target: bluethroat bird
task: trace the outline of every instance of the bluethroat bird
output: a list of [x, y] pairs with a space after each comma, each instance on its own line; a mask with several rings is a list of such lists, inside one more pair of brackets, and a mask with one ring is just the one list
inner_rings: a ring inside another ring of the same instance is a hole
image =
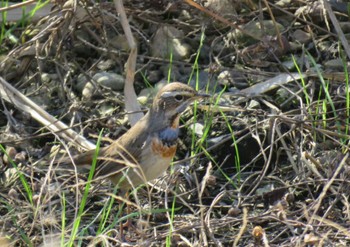
[[[125, 191], [131, 188], [139, 185], [156, 178], [164, 172], [170, 164], [175, 154], [177, 146], [177, 141], [179, 133], [179, 119], [181, 114], [194, 100], [202, 98], [209, 97], [209, 95], [200, 93], [189, 86], [178, 82], [173, 82], [165, 86], [159, 91], [155, 97], [152, 105], [146, 115], [141, 119], [123, 135], [109, 146], [101, 148], [98, 153], [95, 173], [95, 177], [104, 177], [109, 179], [121, 189]], [[76, 156], [71, 160], [62, 161], [64, 163], [72, 163], [78, 166], [91, 166], [95, 154], [95, 150], [92, 150]]]

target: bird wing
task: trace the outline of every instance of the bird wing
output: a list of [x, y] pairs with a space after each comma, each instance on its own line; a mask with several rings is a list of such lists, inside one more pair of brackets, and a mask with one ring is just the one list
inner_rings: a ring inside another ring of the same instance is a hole
[[[95, 173], [96, 177], [114, 175], [131, 166], [137, 166], [141, 158], [143, 148], [150, 144], [150, 136], [152, 133], [147, 132], [147, 118], [143, 118], [123, 135], [109, 146], [100, 148], [97, 158]], [[91, 168], [94, 158], [96, 154], [96, 150], [94, 149], [78, 155], [61, 160], [57, 163], [61, 165], [69, 165], [73, 164], [79, 167]]]

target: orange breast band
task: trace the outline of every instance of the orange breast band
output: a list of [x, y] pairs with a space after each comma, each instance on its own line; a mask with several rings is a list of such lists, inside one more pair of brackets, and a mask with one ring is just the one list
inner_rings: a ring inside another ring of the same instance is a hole
[[151, 148], [154, 154], [157, 154], [164, 158], [173, 158], [176, 152], [177, 145], [176, 144], [168, 147], [168, 146], [162, 144], [162, 141], [157, 138], [153, 138], [151, 144]]

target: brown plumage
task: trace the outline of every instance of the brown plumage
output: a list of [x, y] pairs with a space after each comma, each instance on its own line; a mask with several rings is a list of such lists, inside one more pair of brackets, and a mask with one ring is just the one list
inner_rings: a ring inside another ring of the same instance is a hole
[[[99, 177], [103, 176], [109, 178], [114, 184], [118, 185], [125, 190], [156, 178], [166, 170], [175, 154], [176, 150], [180, 114], [196, 99], [210, 96], [208, 95], [199, 93], [192, 88], [182, 83], [174, 82], [165, 86], [158, 92], [148, 113], [142, 118], [122, 136], [109, 146], [101, 148], [98, 155], [96, 167], [95, 176]], [[73, 157], [73, 160], [66, 160], [62, 163], [73, 163], [77, 166], [91, 166], [95, 152], [95, 150], [91, 150], [87, 152]]]

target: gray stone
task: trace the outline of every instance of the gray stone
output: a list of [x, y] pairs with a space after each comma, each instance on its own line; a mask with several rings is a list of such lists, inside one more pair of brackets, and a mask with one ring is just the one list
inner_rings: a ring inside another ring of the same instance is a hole
[[297, 29], [292, 35], [292, 36], [294, 39], [302, 44], [305, 44], [310, 42], [312, 37], [310, 36], [312, 35], [299, 29]]
[[336, 59], [332, 59], [325, 62], [324, 65], [325, 69], [341, 71], [344, 69], [344, 65], [342, 59], [338, 58]]
[[97, 68], [102, 71], [106, 71], [112, 69], [116, 62], [115, 61], [111, 59], [106, 59], [108, 60], [103, 60], [99, 62], [98, 61]]
[[93, 78], [98, 84], [116, 91], [122, 90], [124, 87], [125, 81], [124, 77], [116, 73], [108, 72], [97, 72], [93, 77]]
[[41, 81], [44, 83], [49, 83], [51, 80], [51, 78], [49, 74], [47, 73], [42, 73], [41, 76]]
[[82, 91], [82, 98], [85, 99], [91, 99], [93, 95], [94, 95], [96, 91], [96, 88], [90, 81], [88, 82], [84, 85], [84, 87]]
[[171, 26], [163, 25], [158, 28], [151, 42], [151, 55], [155, 57], [159, 57], [169, 59], [172, 54], [172, 59], [179, 60], [184, 59], [190, 56], [190, 46], [183, 41], [184, 37], [183, 32]]
[[216, 12], [216, 13], [220, 13], [220, 15], [232, 15], [237, 14], [237, 8], [241, 8], [240, 4], [238, 3], [241, 1], [222, 0], [206, 0], [208, 1], [204, 1], [204, 6]]
[[251, 100], [249, 103], [248, 107], [246, 108], [251, 109], [260, 109], [261, 107], [259, 102], [255, 100]]
[[199, 136], [203, 136], [204, 125], [200, 123], [196, 122], [198, 123], [191, 124], [189, 127], [189, 129], [193, 130], [196, 135]]
[[265, 36], [267, 35], [271, 36], [275, 36], [277, 35], [276, 28], [276, 26], [280, 33], [284, 31], [286, 29], [281, 24], [277, 22], [275, 23], [271, 20], [266, 20], [262, 21], [253, 21], [239, 27], [245, 32], [241, 32], [243, 31], [237, 29], [232, 32], [228, 33], [227, 37], [228, 37], [229, 40], [234, 39], [241, 43], [248, 44], [252, 44], [257, 42], [256, 38], [257, 39], [262, 39], [264, 35]]

